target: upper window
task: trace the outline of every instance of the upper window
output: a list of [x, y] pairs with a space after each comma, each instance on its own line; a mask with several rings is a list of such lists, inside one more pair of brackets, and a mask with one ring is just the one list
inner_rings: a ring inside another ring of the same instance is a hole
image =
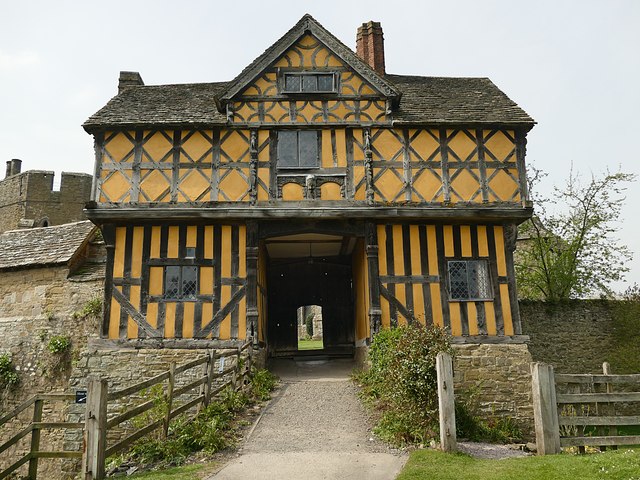
[[285, 73], [284, 78], [283, 93], [303, 93], [307, 92], [312, 93], [331, 93], [336, 91], [336, 86], [335, 75], [332, 73], [303, 73]]
[[449, 260], [448, 265], [450, 296], [450, 300], [490, 300], [492, 297], [488, 264], [486, 260]]
[[174, 300], [195, 300], [198, 293], [198, 266], [166, 266], [165, 271], [164, 298]]
[[278, 132], [277, 154], [277, 163], [279, 168], [319, 168], [319, 131], [301, 130], [299, 131], [282, 131]]

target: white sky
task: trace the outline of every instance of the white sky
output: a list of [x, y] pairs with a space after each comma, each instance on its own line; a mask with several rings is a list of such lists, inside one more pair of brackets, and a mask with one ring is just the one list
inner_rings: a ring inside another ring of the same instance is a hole
[[[635, 0], [581, 1], [445, 1], [276, 1], [215, 2], [211, 1], [30, 1], [3, 2], [0, 13], [0, 178], [4, 176], [4, 162], [12, 158], [23, 159], [23, 170], [34, 169], [84, 172], [93, 173], [93, 143], [80, 125], [116, 93], [119, 70], [139, 71], [146, 84], [228, 81], [298, 21], [307, 12], [353, 49], [357, 25], [369, 20], [381, 21], [385, 33], [386, 64], [388, 73], [442, 76], [487, 76], [539, 122], [529, 135], [527, 160], [549, 173], [542, 188], [565, 181], [572, 161], [575, 169], [585, 174], [604, 172], [606, 168], [640, 174], [639, 150], [636, 144], [640, 129], [640, 2]], [[635, 252], [628, 281], [640, 283], [640, 229], [636, 207], [640, 204], [640, 179], [629, 187], [619, 238]]]

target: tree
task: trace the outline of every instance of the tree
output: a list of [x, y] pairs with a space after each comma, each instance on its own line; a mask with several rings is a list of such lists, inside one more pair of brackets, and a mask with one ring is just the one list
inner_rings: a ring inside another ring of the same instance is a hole
[[[554, 199], [536, 198], [537, 215], [520, 226], [518, 249], [516, 253], [516, 274], [520, 297], [555, 301], [572, 298], [582, 298], [596, 295], [611, 296], [611, 283], [622, 279], [628, 270], [627, 263], [632, 253], [615, 238], [620, 212], [625, 199], [623, 195], [627, 183], [635, 179], [634, 175], [622, 172], [612, 173], [607, 172], [601, 176], [592, 175], [586, 184], [572, 169], [570, 175], [563, 188], [554, 187]], [[534, 183], [541, 178], [541, 173], [534, 169]], [[546, 206], [556, 206], [555, 213], [548, 214]]]

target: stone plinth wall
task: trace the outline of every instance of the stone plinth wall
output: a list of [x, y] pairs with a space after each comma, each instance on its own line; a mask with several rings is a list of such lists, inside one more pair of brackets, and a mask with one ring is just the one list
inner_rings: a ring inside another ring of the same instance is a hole
[[532, 360], [526, 344], [455, 344], [454, 383], [456, 394], [472, 395], [477, 403], [482, 417], [491, 418], [510, 417], [516, 422], [525, 436], [529, 439], [534, 436], [534, 428], [530, 366]]

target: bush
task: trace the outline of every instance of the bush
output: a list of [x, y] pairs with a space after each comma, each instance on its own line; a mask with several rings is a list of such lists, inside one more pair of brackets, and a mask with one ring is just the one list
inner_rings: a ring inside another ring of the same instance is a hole
[[309, 338], [313, 337], [314, 332], [313, 329], [313, 320], [315, 316], [316, 315], [312, 312], [307, 315], [307, 316], [305, 320], [306, 331]]
[[257, 400], [262, 401], [269, 400], [271, 397], [271, 391], [273, 391], [277, 383], [277, 377], [267, 370], [265, 369], [254, 370], [251, 382], [251, 396]]
[[85, 303], [81, 309], [73, 313], [74, 318], [85, 318], [89, 316], [93, 316], [98, 317], [102, 312], [102, 297], [95, 297]]
[[52, 353], [57, 354], [65, 352], [69, 348], [71, 344], [69, 337], [61, 335], [55, 335], [50, 338], [47, 344], [47, 349]]
[[6, 354], [0, 354], [0, 388], [10, 388], [16, 386], [19, 382], [19, 376], [12, 362], [10, 355], [5, 353]]
[[447, 336], [443, 330], [435, 326], [427, 327], [417, 325], [400, 327], [393, 330], [384, 330], [376, 335], [369, 351], [371, 366], [369, 371], [359, 375], [358, 379], [363, 385], [363, 395], [374, 403], [381, 413], [380, 420], [374, 431], [382, 438], [392, 444], [423, 443], [438, 435], [438, 397], [437, 390], [436, 357], [439, 352], [453, 353]]

